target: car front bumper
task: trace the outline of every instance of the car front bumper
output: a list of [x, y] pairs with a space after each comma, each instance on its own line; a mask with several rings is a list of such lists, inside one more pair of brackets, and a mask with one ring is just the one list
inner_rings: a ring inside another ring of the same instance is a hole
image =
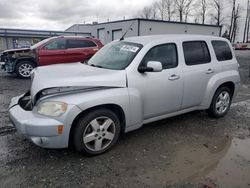
[[14, 71], [13, 63], [11, 62], [0, 62], [1, 69], [2, 69], [7, 72], [9, 73], [13, 73]]
[[0, 60], [0, 65], [1, 69], [5, 70], [5, 62], [1, 62]]
[[[61, 122], [52, 118], [47, 117], [36, 114], [33, 112], [24, 110], [18, 103], [19, 99], [25, 95], [20, 95], [22, 96], [14, 97], [11, 101], [9, 111], [11, 121], [19, 134], [23, 135], [26, 138], [30, 140], [36, 145], [45, 148], [64, 148], [68, 147], [68, 145], [69, 129]], [[59, 126], [64, 126], [63, 131], [63, 133], [59, 134], [58, 129]]]

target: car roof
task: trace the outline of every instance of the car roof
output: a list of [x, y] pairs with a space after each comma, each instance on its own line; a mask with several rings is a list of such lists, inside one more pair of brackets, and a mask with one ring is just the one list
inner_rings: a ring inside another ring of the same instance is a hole
[[146, 45], [152, 42], [155, 42], [165, 40], [173, 40], [171, 41], [180, 40], [184, 40], [182, 41], [189, 40], [205, 40], [209, 39], [218, 40], [222, 40], [227, 41], [227, 39], [220, 37], [211, 36], [207, 35], [199, 35], [181, 34], [169, 34], [167, 35], [156, 35], [133, 37], [126, 38], [123, 40], [129, 42], [138, 43], [144, 45]]
[[57, 36], [55, 37], [51, 37], [51, 39], [54, 38], [66, 38], [73, 39], [71, 38], [76, 39], [81, 39], [94, 40], [98, 40], [98, 39], [88, 36]]

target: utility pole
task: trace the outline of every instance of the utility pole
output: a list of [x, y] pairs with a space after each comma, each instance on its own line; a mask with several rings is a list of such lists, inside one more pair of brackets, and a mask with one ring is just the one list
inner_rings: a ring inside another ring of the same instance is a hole
[[233, 22], [234, 24], [233, 25], [233, 29], [231, 38], [231, 42], [233, 42], [234, 44], [236, 36], [236, 35], [238, 28], [238, 20], [240, 16], [239, 15], [239, 11], [240, 7], [239, 2], [236, 10], [234, 14], [234, 18]]
[[244, 34], [243, 39], [243, 43], [247, 42], [245, 41], [249, 39], [247, 38], [246, 40], [246, 38], [248, 34], [247, 29], [249, 32], [249, 13], [250, 9], [249, 11], [250, 0], [248, 0], [247, 7], [247, 13], [245, 23]]
[[248, 17], [247, 30], [246, 38], [246, 42], [250, 41], [249, 40], [249, 32], [250, 22], [250, 18]]
[[231, 22], [230, 26], [229, 33], [230, 42], [232, 42], [234, 27], [233, 28], [234, 24], [234, 20], [235, 12], [235, 8], [236, 0], [233, 0], [233, 8], [231, 16]]

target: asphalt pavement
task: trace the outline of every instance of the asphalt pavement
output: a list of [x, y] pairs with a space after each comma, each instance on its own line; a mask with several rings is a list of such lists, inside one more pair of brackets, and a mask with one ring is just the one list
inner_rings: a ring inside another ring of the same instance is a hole
[[231, 109], [226, 117], [219, 119], [212, 119], [203, 111], [194, 112], [149, 124], [136, 131], [126, 134], [112, 150], [102, 155], [90, 158], [78, 154], [70, 149], [56, 150], [49, 150], [40, 148], [25, 140], [16, 133], [8, 119], [8, 106], [11, 98], [28, 90], [30, 86], [30, 80], [21, 80], [0, 70], [0, 187], [115, 187], [203, 187], [207, 186], [214, 187], [250, 187], [250, 80], [249, 76], [250, 60], [250, 51], [236, 51], [237, 58], [240, 64], [240, 71], [242, 82], [241, 90], [232, 105]]

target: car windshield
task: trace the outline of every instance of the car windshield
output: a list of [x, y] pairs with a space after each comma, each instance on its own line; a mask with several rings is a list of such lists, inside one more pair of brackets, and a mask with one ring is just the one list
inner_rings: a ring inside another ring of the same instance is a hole
[[109, 44], [104, 47], [90, 59], [88, 63], [89, 65], [101, 68], [111, 69], [116, 70], [122, 70], [126, 68], [132, 61], [142, 47], [142, 45], [140, 44], [128, 42], [121, 41], [117, 41]]
[[46, 38], [48, 39], [45, 39], [35, 44], [30, 47], [32, 50], [35, 49], [40, 46], [46, 43], [52, 39], [50, 38]]

